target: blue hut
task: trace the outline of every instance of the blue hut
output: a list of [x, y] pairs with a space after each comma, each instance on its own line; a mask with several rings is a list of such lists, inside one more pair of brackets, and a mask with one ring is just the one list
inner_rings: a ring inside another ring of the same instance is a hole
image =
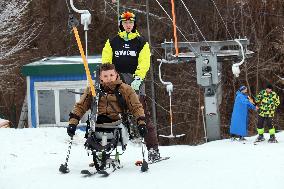
[[[71, 57], [52, 57], [43, 59], [23, 66], [22, 70], [22, 74], [26, 76], [27, 88], [27, 92], [28, 122], [29, 127], [60, 127], [68, 125], [69, 116], [69, 112], [73, 109], [74, 103], [80, 99], [80, 96], [86, 87], [87, 83], [86, 74], [82, 60], [80, 56], [75, 56]], [[101, 56], [88, 56], [88, 63], [91, 74], [101, 63]], [[81, 120], [81, 125], [84, 125], [87, 118], [87, 112]]]

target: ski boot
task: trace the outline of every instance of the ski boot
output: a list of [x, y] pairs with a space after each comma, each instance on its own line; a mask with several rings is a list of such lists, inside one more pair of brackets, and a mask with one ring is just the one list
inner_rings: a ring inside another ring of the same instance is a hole
[[238, 140], [243, 142], [247, 140], [247, 139], [242, 136], [241, 136], [238, 138], [240, 139]]
[[264, 134], [259, 134], [259, 135], [255, 141], [256, 142], [261, 142], [265, 140], [264, 136], [262, 135]]
[[273, 134], [271, 135], [270, 136], [270, 137], [268, 141], [270, 143], [278, 143], [278, 141], [276, 139], [274, 134]]
[[233, 134], [231, 134], [230, 139], [232, 141], [236, 141], [237, 139], [237, 135]]
[[159, 149], [155, 149], [151, 148], [148, 150], [148, 161], [150, 162], [154, 162], [160, 159], [160, 156]]

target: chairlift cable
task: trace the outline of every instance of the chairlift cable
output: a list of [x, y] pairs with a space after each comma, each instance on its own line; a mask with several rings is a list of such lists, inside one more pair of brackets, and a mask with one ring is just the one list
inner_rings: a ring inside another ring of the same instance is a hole
[[[69, 56], [69, 54], [71, 46], [70, 43], [71, 45], [71, 40], [72, 36], [70, 35], [69, 34], [70, 37], [69, 38], [67, 52], [67, 56]], [[67, 1], [69, 0], [65, 0], [69, 15], [71, 15], [72, 14], [69, 6]]]
[[68, 13], [71, 14], [71, 12], [68, 2], [67, 1], [69, 0], [65, 0], [67, 8], [68, 8]]
[[199, 32], [207, 45], [210, 46], [207, 41], [205, 37], [201, 31], [195, 20], [189, 10], [185, 4], [183, 0], [180, 0], [188, 13], [193, 21]]
[[216, 8], [217, 11], [225, 27], [225, 28], [230, 36], [232, 40], [233, 38], [229, 30], [228, 29], [228, 28], [220, 12], [214, 0], [212, 0], [213, 3], [215, 8]]
[[119, 0], [117, 0], [117, 15], [118, 25], [118, 27], [120, 23], [119, 19], [120, 15], [120, 4]]
[[[155, 92], [154, 81], [155, 79], [154, 74], [154, 70], [152, 62], [152, 57], [151, 59], [150, 69], [151, 85], [151, 96], [153, 100], [152, 103], [152, 113], [153, 123], [156, 128], [157, 126], [157, 118], [156, 114], [155, 97]], [[146, 13], [147, 23], [147, 28], [148, 38], [148, 42], [152, 50], [151, 35], [151, 34], [149, 18], [149, 0], [146, 0], [146, 9], [147, 15]]]
[[[155, 0], [158, 4], [160, 7], [165, 13], [172, 22], [173, 22], [172, 18], [170, 16], [164, 8], [160, 3], [158, 0]], [[189, 42], [189, 41], [185, 36], [181, 30], [180, 30], [178, 26], [176, 26], [178, 30], [184, 38], [185, 40]]]
[[[160, 7], [165, 13], [172, 22], [174, 21], [172, 19], [164, 8], [160, 3], [158, 0], [155, 0]], [[189, 42], [189, 41], [185, 36], [178, 26], [176, 26], [177, 29], [187, 42]], [[198, 52], [191, 44], [190, 42], [189, 44], [194, 51], [194, 53], [195, 53], [199, 54], [196, 52]]]

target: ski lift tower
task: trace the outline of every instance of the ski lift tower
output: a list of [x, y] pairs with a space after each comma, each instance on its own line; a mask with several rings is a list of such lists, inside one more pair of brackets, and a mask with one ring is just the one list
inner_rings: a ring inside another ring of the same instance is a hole
[[207, 136], [204, 136], [210, 141], [217, 140], [221, 138], [220, 129], [220, 118], [219, 105], [221, 104], [222, 96], [221, 81], [222, 77], [221, 70], [222, 63], [228, 62], [228, 61], [233, 63], [232, 68], [233, 73], [237, 78], [240, 72], [239, 67], [244, 61], [245, 57], [249, 57], [254, 53], [246, 49], [249, 44], [249, 39], [234, 39], [236, 40], [218, 41], [192, 42], [178, 42], [178, 48], [184, 53], [180, 53], [176, 57], [173, 52], [174, 46], [172, 41], [168, 42], [166, 41], [163, 43], [161, 45], [165, 52], [165, 59], [159, 60], [163, 63], [175, 63], [188, 62], [186, 63], [195, 62], [196, 64], [197, 82], [204, 90], [205, 116], [206, 130]]

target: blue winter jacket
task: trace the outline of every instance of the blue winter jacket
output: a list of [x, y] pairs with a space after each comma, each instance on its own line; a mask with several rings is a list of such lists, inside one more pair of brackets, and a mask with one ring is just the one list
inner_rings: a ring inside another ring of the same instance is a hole
[[233, 134], [241, 136], [247, 136], [248, 117], [248, 109], [252, 109], [255, 110], [255, 106], [248, 100], [248, 95], [241, 92], [239, 90], [236, 95], [233, 111], [231, 121], [230, 130], [230, 134]]

